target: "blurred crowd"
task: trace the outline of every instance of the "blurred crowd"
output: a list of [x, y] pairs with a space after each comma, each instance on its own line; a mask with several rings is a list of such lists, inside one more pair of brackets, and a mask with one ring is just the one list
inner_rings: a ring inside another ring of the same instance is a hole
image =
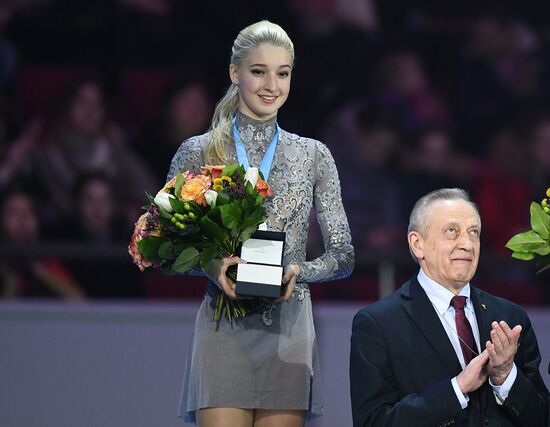
[[[529, 228], [529, 202], [541, 199], [550, 181], [550, 7], [538, 2], [406, 2], [402, 0], [286, 0], [279, 2], [199, 2], [168, 0], [103, 0], [91, 2], [64, 0], [6, 0], [0, 6], [0, 248], [0, 298], [35, 297], [92, 298], [199, 297], [203, 288], [153, 273], [139, 274], [124, 251], [147, 191], [154, 194], [164, 183], [170, 159], [184, 138], [207, 131], [216, 100], [228, 84], [227, 73], [231, 42], [241, 27], [264, 17], [282, 25], [293, 39], [297, 54], [291, 94], [278, 119], [284, 129], [322, 140], [330, 149], [339, 169], [343, 196], [359, 264], [348, 285], [326, 286], [318, 295], [344, 299], [377, 298], [377, 266], [388, 258], [397, 264], [398, 281], [415, 269], [407, 257], [405, 234], [410, 210], [417, 198], [438, 187], [460, 186], [468, 190], [479, 207], [484, 225], [479, 285], [522, 303], [550, 303], [550, 277], [535, 276], [536, 267], [511, 260], [504, 243], [514, 234]], [[311, 218], [311, 257], [318, 253], [322, 240]], [[81, 250], [54, 252], [52, 242]], [[17, 256], [10, 248], [24, 248]]]

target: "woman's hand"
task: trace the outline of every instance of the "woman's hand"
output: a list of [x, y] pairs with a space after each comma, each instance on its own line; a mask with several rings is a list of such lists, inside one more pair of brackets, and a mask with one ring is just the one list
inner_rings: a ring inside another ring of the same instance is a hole
[[275, 302], [283, 302], [289, 300], [295, 288], [296, 282], [297, 277], [300, 272], [300, 267], [296, 264], [288, 264], [284, 269], [282, 280], [283, 287], [284, 291], [283, 295]]
[[236, 285], [226, 274], [228, 267], [237, 264], [247, 262], [235, 256], [233, 257], [226, 257], [222, 259], [215, 259], [210, 262], [205, 270], [204, 270], [208, 278], [216, 284], [229, 298], [234, 299], [238, 298], [235, 291], [236, 289]]

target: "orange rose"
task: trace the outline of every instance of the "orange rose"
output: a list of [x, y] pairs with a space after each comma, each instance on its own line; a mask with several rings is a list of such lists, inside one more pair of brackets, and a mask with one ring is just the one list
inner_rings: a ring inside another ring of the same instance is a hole
[[256, 188], [255, 188], [258, 193], [265, 198], [268, 197], [272, 196], [272, 192], [270, 186], [263, 179], [259, 178], [256, 184]]
[[186, 181], [182, 188], [180, 197], [184, 201], [191, 201], [204, 206], [208, 206], [205, 198], [205, 194], [208, 189], [210, 189], [211, 183], [211, 178], [203, 175], [198, 175], [193, 178]]
[[207, 165], [201, 168], [201, 170], [203, 175], [207, 175], [208, 171], [210, 174], [212, 179], [218, 178], [221, 174], [223, 170], [226, 167], [223, 165]]
[[[177, 173], [171, 180], [167, 182], [161, 191], [164, 192], [168, 192], [171, 188], [175, 187], [176, 180], [177, 178]], [[194, 173], [187, 171], [183, 172], [182, 173], [186, 180], [193, 178], [195, 175]]]

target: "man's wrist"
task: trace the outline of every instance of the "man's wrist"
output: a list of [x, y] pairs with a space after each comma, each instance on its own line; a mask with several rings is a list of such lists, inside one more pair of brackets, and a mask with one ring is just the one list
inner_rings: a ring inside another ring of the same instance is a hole
[[491, 385], [497, 386], [501, 386], [503, 384], [507, 377], [507, 375], [503, 377], [490, 377], [490, 381]]
[[491, 385], [497, 386], [501, 386], [506, 380], [510, 374], [513, 365], [512, 365], [503, 373], [501, 373], [497, 375], [490, 375], [490, 381]]
[[493, 390], [493, 392], [496, 398], [497, 404], [502, 405], [507, 398], [510, 391], [515, 382], [517, 375], [517, 368], [515, 364], [512, 364], [512, 368], [502, 384], [495, 384], [490, 376], [489, 383]]
[[468, 402], [469, 398], [467, 394], [463, 393], [459, 385], [458, 384], [458, 377], [455, 377], [451, 379], [451, 383], [456, 396], [462, 409], [464, 409], [468, 406]]

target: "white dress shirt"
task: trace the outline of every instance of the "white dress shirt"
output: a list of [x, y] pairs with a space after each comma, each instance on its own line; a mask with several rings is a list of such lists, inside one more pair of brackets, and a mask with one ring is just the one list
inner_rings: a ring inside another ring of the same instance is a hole
[[[456, 328], [455, 317], [455, 309], [450, 305], [451, 299], [456, 295], [445, 287], [439, 284], [427, 276], [421, 268], [417, 276], [418, 282], [427, 295], [435, 310], [448, 336], [463, 369], [466, 367]], [[480, 354], [479, 330], [473, 305], [470, 295], [470, 284], [463, 287], [458, 295], [466, 297], [465, 314], [471, 326], [477, 348], [473, 349], [476, 355]], [[498, 404], [503, 404], [507, 397], [517, 375], [517, 369], [514, 363], [510, 373], [502, 385], [496, 386], [489, 381]], [[451, 381], [456, 394], [462, 408], [467, 408], [469, 397], [460, 390], [455, 376]]]

